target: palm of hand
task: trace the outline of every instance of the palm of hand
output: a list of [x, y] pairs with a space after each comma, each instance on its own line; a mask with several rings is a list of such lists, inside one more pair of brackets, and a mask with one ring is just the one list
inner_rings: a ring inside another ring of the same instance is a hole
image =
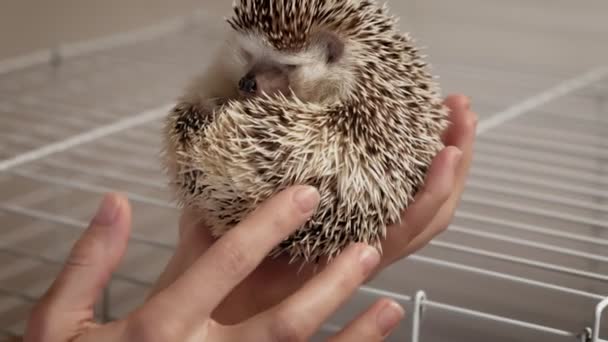
[[[469, 110], [468, 100], [461, 96], [447, 98], [446, 104], [451, 110], [450, 118], [451, 124], [443, 138], [446, 148], [434, 159], [425, 185], [403, 217], [400, 225], [389, 227], [386, 240], [382, 244], [382, 259], [376, 271], [377, 272], [424, 247], [429, 241], [447, 228], [461, 197], [470, 166], [477, 118], [475, 114]], [[311, 264], [300, 269], [297, 264], [290, 264], [283, 258], [266, 260], [227, 297], [214, 314], [216, 320], [224, 324], [235, 324], [275, 305], [295, 292], [315, 274], [323, 269], [324, 264], [321, 260], [316, 270]], [[165, 287], [188, 267], [213, 244], [214, 240], [200, 217], [195, 217], [193, 213], [185, 212], [180, 223], [180, 244], [174, 257], [157, 284], [153, 294]]]

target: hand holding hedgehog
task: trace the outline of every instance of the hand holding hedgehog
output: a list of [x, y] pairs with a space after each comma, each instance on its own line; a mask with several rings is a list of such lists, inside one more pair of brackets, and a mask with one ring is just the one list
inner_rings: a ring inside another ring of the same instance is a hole
[[352, 242], [363, 242], [381, 249], [390, 225], [400, 223], [402, 211], [409, 207], [427, 175], [431, 162], [444, 147], [441, 136], [447, 126], [447, 112], [434, 81], [409, 36], [400, 33], [394, 28], [395, 20], [372, 0], [312, 0], [303, 2], [294, 0], [241, 0], [235, 7], [235, 15], [229, 22], [234, 30], [229, 52], [221, 54], [205, 74], [196, 80], [170, 115], [167, 126], [166, 161], [174, 189], [181, 204], [204, 215], [215, 238], [225, 234], [260, 203], [288, 186], [303, 184], [315, 186], [321, 192], [321, 205], [311, 219], [272, 252], [273, 256], [288, 255], [292, 261], [300, 260], [306, 262], [333, 258]]
[[[374, 273], [378, 272], [424, 247], [431, 240], [446, 229], [452, 218], [464, 188], [472, 158], [477, 119], [477, 115], [470, 110], [469, 100], [463, 96], [449, 96], [444, 103], [450, 109], [449, 116], [450, 126], [443, 136], [443, 141], [446, 147], [434, 160], [422, 189], [417, 194], [409, 209], [402, 213], [402, 222], [398, 225], [388, 226], [387, 237], [382, 243], [383, 254], [379, 265]], [[308, 265], [302, 270], [295, 269], [289, 265], [289, 257], [280, 257], [276, 259], [267, 259], [238, 286], [214, 312], [214, 318], [225, 324], [236, 324], [276, 305], [295, 292], [308, 280], [315, 275], [314, 265]], [[201, 255], [215, 243], [205, 218], [200, 216], [197, 210], [185, 209], [180, 225], [180, 242], [176, 256], [172, 261], [167, 272], [160, 280], [155, 291], [160, 291], [178, 275], [185, 270]], [[456, 163], [460, 154], [460, 162]]]

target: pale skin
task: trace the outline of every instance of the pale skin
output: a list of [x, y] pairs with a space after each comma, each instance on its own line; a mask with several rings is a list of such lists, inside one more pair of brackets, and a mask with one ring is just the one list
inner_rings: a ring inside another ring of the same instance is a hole
[[[377, 250], [362, 244], [353, 244], [339, 258], [300, 289], [275, 306], [235, 325], [223, 325], [212, 318], [212, 313], [231, 290], [256, 269], [273, 247], [303, 224], [311, 215], [320, 199], [316, 189], [305, 186], [297, 186], [286, 190], [269, 200], [226, 235], [207, 249], [167, 285], [150, 297], [147, 302], [122, 319], [106, 324], [95, 323], [93, 315], [93, 307], [109, 277], [125, 253], [131, 224], [131, 212], [128, 201], [122, 196], [113, 193], [107, 196], [98, 214], [73, 249], [65, 266], [49, 289], [32, 310], [24, 340], [28, 341], [62, 342], [107, 341], [119, 342], [126, 341], [301, 341], [309, 339], [336, 310], [349, 298], [371, 273], [380, 260]], [[333, 341], [353, 341], [352, 337], [362, 341], [376, 341], [387, 337], [405, 313], [396, 302], [380, 300], [333, 337]], [[345, 274], [342, 269], [352, 270]]]
[[[93, 317], [93, 306], [126, 251], [131, 225], [131, 212], [128, 201], [120, 195], [108, 195], [100, 211], [73, 249], [67, 262], [53, 284], [32, 310], [24, 341], [74, 342], [91, 341], [256, 341], [307, 340], [355, 293], [357, 288], [383, 269], [417, 251], [446, 229], [460, 200], [471, 162], [477, 117], [470, 109], [469, 100], [462, 96], [451, 96], [445, 102], [451, 110], [451, 125], [443, 137], [447, 147], [435, 158], [424, 187], [404, 216], [401, 226], [390, 227], [381, 257], [374, 249], [362, 244], [353, 244], [331, 263], [313, 274], [309, 268], [299, 273], [282, 259], [270, 260], [265, 257], [268, 252], [309, 218], [318, 203], [318, 193], [313, 188], [298, 186], [285, 190], [269, 200], [221, 239], [213, 240], [204, 228], [204, 219], [184, 211], [180, 224], [180, 241], [174, 255], [144, 304], [122, 319], [106, 324], [98, 324]], [[330, 339], [335, 342], [348, 341], [383, 341], [404, 317], [404, 310], [395, 302], [382, 298]]]

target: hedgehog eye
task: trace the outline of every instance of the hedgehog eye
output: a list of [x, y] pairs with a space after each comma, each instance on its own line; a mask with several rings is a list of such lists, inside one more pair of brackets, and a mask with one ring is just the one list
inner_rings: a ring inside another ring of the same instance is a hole
[[299, 66], [300, 65], [294, 64], [286, 64], [285, 67], [289, 70], [287, 71], [292, 71], [296, 70]]
[[316, 34], [316, 38], [321, 46], [325, 51], [326, 63], [331, 64], [338, 62], [342, 57], [344, 53], [345, 48], [344, 43], [338, 35], [334, 33], [327, 31], [321, 31]]

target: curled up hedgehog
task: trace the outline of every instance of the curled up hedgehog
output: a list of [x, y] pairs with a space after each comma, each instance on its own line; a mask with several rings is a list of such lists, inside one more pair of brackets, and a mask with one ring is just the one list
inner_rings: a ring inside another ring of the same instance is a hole
[[202, 75], [196, 78], [167, 117], [165, 154], [167, 170], [180, 205], [197, 209], [205, 216], [214, 236], [219, 237], [272, 195], [292, 185], [303, 184], [316, 186], [322, 196], [319, 207], [310, 220], [276, 248], [270, 255], [287, 254], [291, 261], [316, 262], [322, 257], [332, 259], [352, 242], [365, 242], [380, 249], [388, 226], [397, 222], [423, 183], [431, 161], [442, 148], [441, 134], [447, 126], [447, 113], [434, 80], [409, 35], [399, 33], [395, 28], [396, 20], [388, 14], [387, 8], [369, 0], [242, 0], [234, 5], [234, 16], [227, 20], [231, 27], [230, 37]]

